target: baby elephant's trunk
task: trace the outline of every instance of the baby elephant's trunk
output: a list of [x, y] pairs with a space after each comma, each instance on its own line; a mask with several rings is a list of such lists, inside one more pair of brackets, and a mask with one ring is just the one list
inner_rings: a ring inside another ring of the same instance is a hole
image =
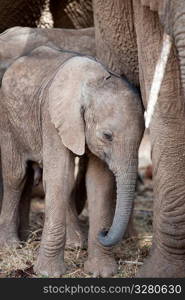
[[106, 247], [109, 247], [114, 245], [121, 241], [126, 231], [132, 210], [133, 202], [135, 196], [135, 192], [137, 175], [137, 167], [138, 163], [136, 159], [132, 161], [130, 161], [129, 166], [125, 169], [128, 171], [120, 172], [115, 174], [116, 178], [117, 188], [117, 199], [115, 213], [112, 225], [108, 232], [100, 232], [98, 237], [101, 244]]

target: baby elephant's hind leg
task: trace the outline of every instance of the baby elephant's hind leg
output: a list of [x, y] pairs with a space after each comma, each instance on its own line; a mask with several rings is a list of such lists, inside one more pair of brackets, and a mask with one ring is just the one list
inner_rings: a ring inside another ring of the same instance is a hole
[[78, 213], [79, 215], [83, 209], [84, 208], [87, 196], [86, 193], [86, 185], [85, 181], [88, 159], [85, 154], [84, 156], [79, 159], [78, 170], [78, 172], [75, 181], [74, 187], [71, 194], [70, 200], [68, 205], [67, 218], [67, 234], [66, 247], [69, 248], [83, 248], [86, 244], [87, 238], [81, 227], [80, 221], [78, 217]]
[[80, 221], [78, 217], [78, 216], [75, 205], [75, 199], [70, 197], [70, 199], [68, 205], [67, 212], [66, 216], [67, 216], [66, 220], [67, 224], [66, 229], [66, 248], [72, 249], [73, 248], [83, 248], [85, 244], [86, 238], [81, 228]]
[[35, 172], [34, 174], [34, 170], [32, 167], [32, 163], [28, 164], [27, 172], [27, 176], [25, 185], [22, 193], [20, 202], [19, 207], [20, 222], [19, 223], [19, 236], [21, 240], [22, 241], [26, 241], [27, 237], [28, 238], [30, 231], [30, 224], [29, 219], [31, 203], [32, 196], [33, 192], [34, 180]]
[[101, 230], [109, 228], [111, 224], [113, 218], [114, 208], [115, 192], [114, 188], [115, 184], [113, 175], [108, 169], [108, 168], [104, 163], [94, 156], [92, 155], [89, 160], [89, 163], [87, 173], [87, 179], [86, 183], [87, 187], [87, 195], [89, 211], [89, 226], [88, 251], [88, 259], [85, 265], [85, 271], [93, 274], [93, 276], [109, 277], [117, 272], [117, 265], [113, 255], [112, 248], [106, 248], [100, 245], [97, 238], [98, 234]]
[[3, 200], [0, 218], [0, 247], [10, 246], [16, 246], [19, 242], [18, 234], [19, 216], [18, 211], [19, 213], [19, 204], [21, 196], [24, 186], [26, 178], [26, 162], [22, 158], [17, 152], [13, 144], [12, 140], [7, 138], [3, 141], [1, 157], [2, 159], [3, 187]]

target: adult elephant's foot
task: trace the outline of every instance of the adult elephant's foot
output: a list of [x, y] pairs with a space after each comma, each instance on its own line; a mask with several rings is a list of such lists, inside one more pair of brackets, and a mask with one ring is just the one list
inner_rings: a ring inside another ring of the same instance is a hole
[[41, 276], [48, 277], [62, 277], [60, 276], [66, 273], [66, 268], [65, 266], [62, 258], [61, 255], [54, 257], [46, 257], [45, 255], [41, 254], [40, 253], [35, 264], [34, 268], [34, 272], [39, 275]]
[[118, 267], [114, 257], [111, 255], [106, 254], [98, 253], [100, 251], [96, 251], [93, 256], [89, 256], [87, 261], [85, 262], [84, 267], [85, 272], [88, 273], [92, 274], [93, 277], [102, 277], [107, 278], [105, 277], [110, 277], [117, 273]]
[[65, 248], [67, 249], [84, 248], [87, 244], [87, 238], [80, 228], [79, 224], [73, 224], [75, 223], [67, 225], [66, 242]]
[[157, 250], [150, 255], [145, 261], [144, 264], [139, 270], [137, 277], [146, 278], [152, 277], [159, 278], [185, 278], [185, 260], [176, 260], [172, 257], [170, 257], [167, 253], [166, 257], [162, 256], [159, 251], [157, 251]]

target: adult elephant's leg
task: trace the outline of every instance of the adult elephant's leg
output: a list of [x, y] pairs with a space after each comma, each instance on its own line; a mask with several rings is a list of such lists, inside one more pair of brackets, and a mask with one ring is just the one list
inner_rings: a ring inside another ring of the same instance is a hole
[[109, 228], [112, 222], [114, 211], [114, 202], [116, 197], [114, 188], [115, 184], [113, 175], [108, 169], [108, 167], [99, 159], [92, 155], [90, 155], [89, 163], [87, 173], [86, 183], [87, 187], [87, 194], [89, 213], [89, 226], [88, 249], [88, 259], [85, 265], [85, 271], [91, 273], [95, 276], [107, 277], [112, 275], [116, 273], [117, 269], [117, 265], [115, 260], [113, 256], [112, 247], [106, 248], [100, 245], [97, 238], [100, 231], [106, 228]]
[[139, 86], [139, 79], [138, 60], [137, 45], [135, 29], [133, 23], [133, 10], [132, 1], [128, 0], [105, 0], [93, 0], [94, 21], [95, 25], [95, 29], [96, 47], [97, 57], [109, 68], [114, 71], [120, 74], [120, 75], [124, 74], [128, 79], [131, 82], [137, 86]]
[[92, 0], [69, 0], [71, 1], [65, 0], [62, 1], [58, 0], [54, 0], [50, 1], [50, 10], [52, 14], [53, 17], [54, 27], [67, 28], [81, 28], [92, 27], [93, 25], [93, 15], [92, 4]]
[[[185, 104], [182, 96], [182, 92], [180, 82], [180, 73], [176, 50], [173, 47], [168, 63], [155, 111], [150, 128], [151, 132], [152, 152], [153, 169], [155, 200], [154, 203], [154, 233], [152, 250], [149, 257], [138, 275], [142, 277], [185, 277], [185, 187], [184, 183], [185, 179]], [[163, 30], [159, 23], [158, 15], [139, 5], [139, 1], [134, 0], [135, 22], [137, 35], [140, 72], [140, 78], [142, 89], [143, 98], [148, 99], [150, 89], [156, 63], [161, 51]]]

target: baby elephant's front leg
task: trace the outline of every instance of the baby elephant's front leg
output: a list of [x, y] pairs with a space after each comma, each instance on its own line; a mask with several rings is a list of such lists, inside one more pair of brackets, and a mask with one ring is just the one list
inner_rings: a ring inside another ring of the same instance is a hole
[[100, 231], [106, 228], [106, 229], [110, 227], [112, 221], [114, 210], [114, 205], [115, 195], [114, 184], [115, 184], [113, 175], [108, 169], [108, 167], [99, 159], [92, 155], [91, 155], [88, 166], [86, 183], [87, 187], [87, 194], [89, 213], [89, 225], [88, 248], [88, 259], [85, 265], [85, 271], [93, 274], [93, 276], [108, 277], [116, 273], [117, 271], [117, 265], [112, 252], [112, 247], [104, 248], [99, 242], [97, 238]]
[[61, 141], [54, 141], [52, 144], [52, 150], [47, 148], [43, 162], [43, 172], [44, 186], [46, 194], [45, 203], [45, 221], [39, 254], [35, 267], [36, 273], [50, 277], [58, 277], [65, 273], [64, 258], [64, 253], [66, 229], [66, 211], [67, 203], [72, 187], [68, 184], [72, 182], [71, 177], [74, 172], [74, 166], [71, 153], [61, 145]]

